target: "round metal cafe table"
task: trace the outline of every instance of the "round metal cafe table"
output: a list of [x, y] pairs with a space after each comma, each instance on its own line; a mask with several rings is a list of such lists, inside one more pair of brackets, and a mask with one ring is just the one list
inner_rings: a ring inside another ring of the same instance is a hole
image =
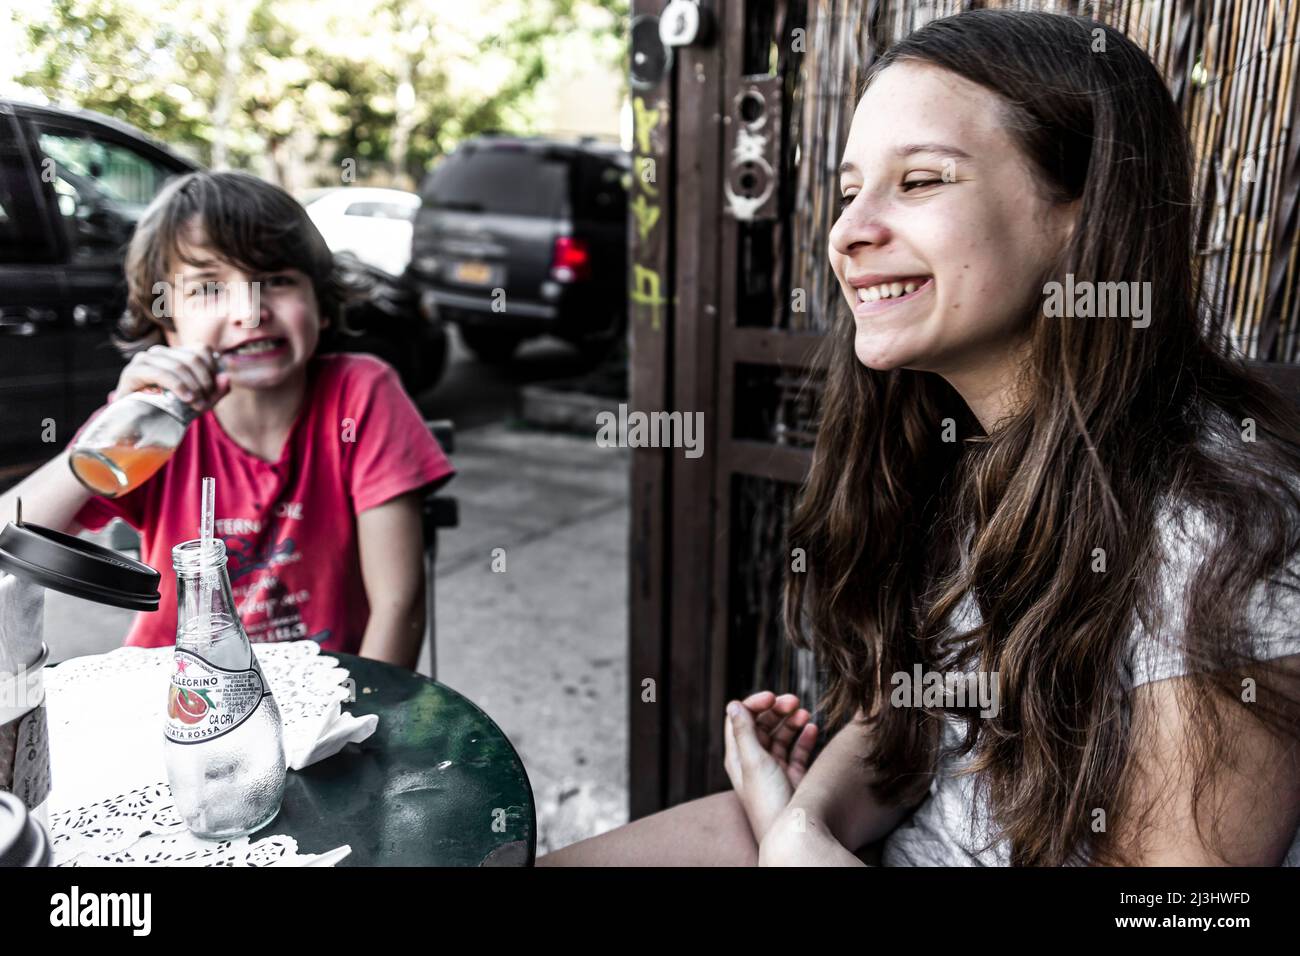
[[378, 714], [378, 728], [369, 738], [309, 767], [289, 774], [281, 811], [262, 832], [284, 833], [296, 838], [303, 853], [317, 853], [347, 843], [352, 851], [339, 866], [528, 866], [535, 860], [536, 818], [532, 789], [517, 752], [496, 724], [475, 704], [451, 688], [399, 667], [343, 653], [333, 653], [355, 681], [356, 701], [343, 705], [354, 715]]

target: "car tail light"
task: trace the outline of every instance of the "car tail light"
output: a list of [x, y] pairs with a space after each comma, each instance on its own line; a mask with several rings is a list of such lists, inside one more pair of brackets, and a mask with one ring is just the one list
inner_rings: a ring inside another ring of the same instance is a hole
[[591, 266], [588, 246], [585, 241], [573, 237], [561, 236], [555, 239], [551, 272], [553, 278], [561, 282], [572, 282], [588, 279], [591, 275]]

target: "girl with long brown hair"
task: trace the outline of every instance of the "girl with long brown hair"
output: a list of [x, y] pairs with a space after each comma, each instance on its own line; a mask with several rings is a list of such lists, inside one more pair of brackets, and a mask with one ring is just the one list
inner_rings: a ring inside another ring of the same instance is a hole
[[545, 857], [541, 863], [858, 863], [861, 849], [881, 840], [885, 865], [1300, 864], [1300, 413], [1246, 369], [1193, 275], [1194, 209], [1189, 141], [1170, 93], [1147, 55], [1120, 33], [1085, 17], [983, 10], [935, 21], [890, 48], [869, 71], [844, 151], [840, 177], [842, 212], [829, 237], [829, 260], [849, 307], [827, 338], [827, 379], [813, 464], [789, 529], [789, 546], [806, 551], [808, 571], [787, 580], [786, 624], [796, 642], [815, 649], [830, 678], [822, 704], [834, 736], [809, 766], [817, 731], [795, 698], [762, 692], [729, 706], [725, 725], [730, 791], [673, 808]]

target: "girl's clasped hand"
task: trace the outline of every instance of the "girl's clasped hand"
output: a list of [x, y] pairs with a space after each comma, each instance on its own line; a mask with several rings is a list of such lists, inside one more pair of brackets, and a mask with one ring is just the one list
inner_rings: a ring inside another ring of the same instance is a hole
[[760, 843], [789, 802], [810, 766], [819, 731], [808, 710], [799, 706], [799, 698], [793, 694], [778, 695], [765, 690], [728, 704], [724, 727], [725, 754], [724, 765], [730, 781], [746, 812], [756, 841]]

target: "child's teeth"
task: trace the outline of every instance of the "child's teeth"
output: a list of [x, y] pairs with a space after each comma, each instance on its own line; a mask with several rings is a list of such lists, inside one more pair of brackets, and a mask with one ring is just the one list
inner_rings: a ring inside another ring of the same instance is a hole
[[899, 282], [893, 282], [889, 287], [891, 296], [894, 297], [900, 296], [903, 292], [903, 285]]
[[917, 286], [916, 282], [907, 282], [904, 286], [904, 291], [906, 294], [910, 294], [916, 290]]
[[250, 343], [239, 347], [237, 351], [244, 353], [252, 353], [270, 350], [276, 347], [276, 343], [269, 340], [261, 340], [261, 341]]

